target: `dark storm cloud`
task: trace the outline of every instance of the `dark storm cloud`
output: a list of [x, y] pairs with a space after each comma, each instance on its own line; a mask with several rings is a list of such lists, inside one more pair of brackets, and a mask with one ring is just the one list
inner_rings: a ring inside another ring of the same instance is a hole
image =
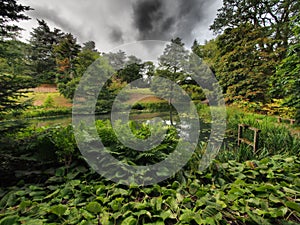
[[164, 18], [164, 1], [158, 0], [139, 0], [133, 4], [133, 13], [134, 25], [137, 29], [139, 33], [138, 39], [159, 39], [164, 38], [164, 33], [169, 30], [172, 26], [173, 18]]
[[123, 34], [122, 30], [118, 27], [112, 27], [111, 30], [110, 35], [109, 33], [110, 40], [114, 43], [124, 43]]
[[153, 29], [153, 25], [152, 21], [157, 19], [159, 15], [159, 11], [161, 7], [162, 4], [160, 0], [150, 0], [152, 1], [146, 0], [140, 0], [142, 1], [138, 1], [138, 3], [133, 6], [134, 12], [134, 22], [136, 26], [141, 32], [145, 32], [150, 31]]
[[212, 4], [217, 0], [174, 0], [170, 1], [166, 0], [137, 0], [133, 5], [133, 14], [134, 24], [138, 32], [138, 39], [153, 39], [170, 40], [170, 39], [178, 36], [182, 38], [187, 42], [191, 42], [193, 38], [192, 32], [197, 25], [201, 24], [201, 22], [204, 18], [204, 14], [207, 6]]

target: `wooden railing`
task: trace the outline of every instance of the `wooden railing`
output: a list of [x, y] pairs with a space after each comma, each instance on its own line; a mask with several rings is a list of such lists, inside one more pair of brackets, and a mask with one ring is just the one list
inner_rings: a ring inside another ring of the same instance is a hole
[[[245, 143], [253, 147], [253, 148], [254, 154], [258, 148], [259, 132], [260, 134], [261, 130], [257, 128], [249, 126], [250, 125], [244, 124], [238, 124], [238, 145], [239, 147], [241, 143]], [[244, 137], [243, 138], [243, 134], [246, 129], [252, 130], [254, 133], [254, 135], [253, 142]]]
[[287, 118], [278, 117], [277, 120], [278, 123], [282, 123], [284, 121], [289, 121], [292, 126], [295, 122], [295, 119], [291, 119]]

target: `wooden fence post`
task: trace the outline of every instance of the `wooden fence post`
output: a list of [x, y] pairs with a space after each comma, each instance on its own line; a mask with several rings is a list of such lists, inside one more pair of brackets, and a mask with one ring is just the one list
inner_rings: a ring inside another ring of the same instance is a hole
[[[243, 124], [238, 124], [238, 145], [239, 147], [242, 142], [247, 144], [253, 147], [253, 152], [255, 153], [258, 148], [259, 136], [259, 134], [261, 130], [257, 128], [251, 127], [249, 125]], [[248, 129], [254, 131], [254, 135], [253, 142], [249, 141], [247, 138], [243, 138], [243, 131], [244, 129]]]

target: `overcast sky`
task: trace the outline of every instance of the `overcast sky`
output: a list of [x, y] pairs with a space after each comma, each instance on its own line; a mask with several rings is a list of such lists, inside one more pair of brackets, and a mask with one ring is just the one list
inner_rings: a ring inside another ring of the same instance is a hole
[[97, 49], [102, 52], [107, 51], [120, 45], [139, 40], [157, 40], [168, 41], [176, 37], [181, 37], [189, 47], [195, 38], [201, 43], [212, 38], [212, 32], [208, 30], [216, 15], [217, 9], [222, 6], [222, 0], [49, 0], [19, 0], [21, 4], [30, 6], [35, 9], [27, 14], [32, 18], [30, 21], [24, 21], [20, 22], [20, 26], [27, 30], [23, 32], [24, 39], [29, 39], [29, 33], [33, 27], [37, 26], [36, 19], [44, 19], [50, 26], [59, 28], [63, 31], [72, 33], [77, 39], [81, 43], [92, 40], [96, 42]]

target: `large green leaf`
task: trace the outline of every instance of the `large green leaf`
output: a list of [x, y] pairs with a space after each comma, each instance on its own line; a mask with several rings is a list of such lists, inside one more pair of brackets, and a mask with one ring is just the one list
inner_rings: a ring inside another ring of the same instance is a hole
[[101, 212], [101, 205], [97, 202], [90, 202], [86, 207], [87, 210], [92, 213], [97, 214]]

